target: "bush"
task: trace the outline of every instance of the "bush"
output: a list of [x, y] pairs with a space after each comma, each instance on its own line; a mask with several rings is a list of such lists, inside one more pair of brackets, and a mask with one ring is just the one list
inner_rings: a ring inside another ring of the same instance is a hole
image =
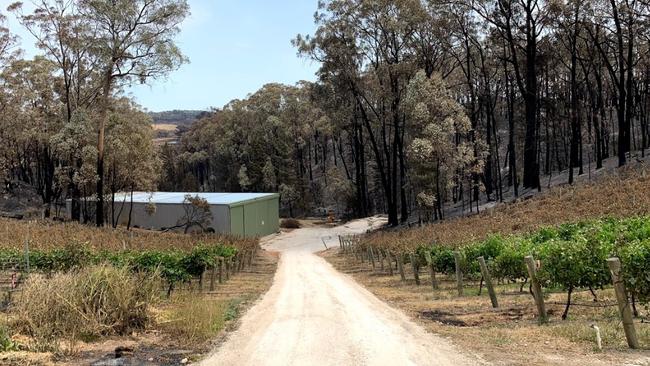
[[[68, 245], [63, 248], [57, 248], [50, 250], [31, 250], [29, 256], [31, 270], [43, 272], [50, 274], [57, 272], [65, 272], [102, 263], [108, 263], [117, 267], [126, 267], [135, 272], [157, 272], [169, 285], [168, 293], [172, 291], [176, 283], [189, 280], [193, 276], [199, 276], [209, 267], [214, 266], [217, 262], [218, 257], [231, 258], [238, 254], [239, 250], [231, 246], [217, 243], [213, 244], [199, 244], [190, 251], [171, 250], [111, 251], [106, 250], [98, 251], [82, 244]], [[24, 253], [14, 249], [0, 250], [0, 260], [4, 263], [15, 263], [19, 264], [24, 262]]]
[[296, 229], [301, 228], [301, 224], [299, 220], [292, 218], [288, 218], [286, 219], [282, 219], [280, 225], [281, 228], [294, 229]]
[[442, 246], [435, 244], [429, 248], [432, 261], [437, 272], [438, 271], [444, 273], [448, 275], [455, 273], [455, 262], [454, 253], [452, 249]]
[[622, 262], [623, 272], [623, 276], [628, 290], [636, 299], [647, 307], [650, 303], [650, 239], [635, 242], [625, 247], [621, 250], [619, 255]]
[[489, 236], [487, 240], [465, 247], [463, 251], [465, 262], [463, 272], [469, 274], [480, 274], [480, 267], [477, 258], [483, 256], [489, 266], [502, 251], [504, 247], [504, 241], [499, 235]]
[[528, 278], [528, 272], [524, 260], [525, 256], [530, 255], [532, 246], [531, 242], [524, 240], [517, 240], [515, 239], [508, 242], [504, 245], [501, 251], [494, 260], [493, 265], [495, 277], [512, 281], [527, 280]]
[[231, 320], [232, 313], [236, 311], [234, 303], [221, 301], [207, 297], [202, 297], [186, 296], [185, 294], [181, 297], [171, 299], [175, 304], [171, 311], [166, 315], [167, 319], [162, 322], [162, 326], [166, 332], [179, 339], [181, 339], [188, 344], [205, 342], [213, 338], [224, 328], [226, 321]]
[[17, 323], [22, 330], [33, 337], [42, 345], [52, 348], [56, 347], [55, 339], [61, 338], [70, 340], [114, 334], [125, 335], [136, 329], [142, 329], [149, 319], [148, 306], [156, 301], [160, 290], [158, 276], [132, 273], [128, 268], [100, 265], [65, 273], [58, 273], [48, 279], [37, 275], [31, 276], [24, 285], [21, 293], [16, 302]]

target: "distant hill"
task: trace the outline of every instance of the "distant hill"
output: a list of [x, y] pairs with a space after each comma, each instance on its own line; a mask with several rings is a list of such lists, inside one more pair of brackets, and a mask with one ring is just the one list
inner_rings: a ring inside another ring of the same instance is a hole
[[149, 115], [153, 118], [154, 124], [172, 125], [188, 127], [194, 122], [205, 114], [210, 113], [206, 111], [194, 110], [171, 110], [173, 111], [153, 112], [149, 112]]

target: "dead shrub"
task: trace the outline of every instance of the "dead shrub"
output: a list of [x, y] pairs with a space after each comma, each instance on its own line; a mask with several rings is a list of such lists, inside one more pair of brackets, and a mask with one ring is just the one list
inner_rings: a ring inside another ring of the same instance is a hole
[[149, 320], [149, 305], [155, 302], [160, 293], [158, 275], [133, 274], [126, 268], [119, 268], [108, 265], [100, 265], [66, 273], [58, 273], [49, 278], [37, 275], [30, 277], [24, 285], [23, 290], [16, 302], [15, 309], [18, 329], [34, 338], [39, 348], [56, 348], [59, 338], [71, 341], [115, 334], [122, 335], [144, 327]]
[[289, 218], [281, 220], [280, 226], [283, 228], [292, 229], [297, 229], [301, 227], [301, 224], [299, 220], [291, 218]]
[[231, 302], [199, 295], [192, 295], [184, 294], [173, 297], [171, 305], [160, 321], [161, 328], [167, 333], [180, 340], [181, 339], [188, 344], [201, 343], [214, 338], [225, 326], [227, 321], [232, 320], [236, 314], [236, 304]]

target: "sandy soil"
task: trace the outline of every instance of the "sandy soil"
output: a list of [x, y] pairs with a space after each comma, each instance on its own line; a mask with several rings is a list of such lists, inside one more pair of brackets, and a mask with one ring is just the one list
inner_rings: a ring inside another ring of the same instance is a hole
[[456, 365], [473, 365], [483, 363], [474, 357], [462, 354], [447, 340], [428, 333], [410, 320], [407, 316], [384, 303], [349, 277], [338, 272], [322, 258], [313, 253], [329, 247], [338, 246], [338, 234], [362, 233], [374, 226], [383, 224], [383, 220], [378, 217], [365, 220], [359, 220], [336, 228], [313, 227], [296, 230], [264, 239], [264, 249], [281, 252], [279, 268], [270, 291], [242, 319], [241, 327], [210, 356], [200, 364], [205, 365]]

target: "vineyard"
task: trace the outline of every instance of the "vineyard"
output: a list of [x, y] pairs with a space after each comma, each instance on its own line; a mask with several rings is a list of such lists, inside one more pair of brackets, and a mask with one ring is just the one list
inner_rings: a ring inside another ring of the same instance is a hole
[[[571, 340], [594, 342], [593, 330], [583, 330], [594, 324], [601, 323], [606, 344], [619, 346], [621, 341], [633, 348], [649, 348], [650, 332], [646, 320], [650, 313], [650, 196], [646, 194], [650, 188], [650, 180], [644, 170], [627, 170], [617, 176], [604, 178], [596, 184], [574, 187], [559, 187], [542, 196], [497, 208], [477, 215], [408, 230], [382, 231], [355, 237], [341, 237], [341, 255], [329, 258], [341, 270], [351, 273], [381, 297], [408, 311], [415, 311], [418, 318], [430, 318], [446, 324], [487, 324], [491, 332], [514, 333], [521, 332], [520, 319], [528, 317], [535, 322], [553, 322], [555, 331], [568, 334]], [[628, 317], [620, 320], [624, 311], [613, 313], [617, 303], [627, 305]], [[638, 326], [632, 340], [623, 335], [634, 322]], [[613, 295], [620, 289], [612, 284], [622, 284], [622, 301]], [[610, 258], [621, 264], [620, 270], [615, 269]], [[490, 300], [481, 300], [480, 294], [489, 294]], [[435, 326], [433, 331], [445, 333], [445, 329]]]
[[19, 269], [23, 271], [34, 271], [50, 274], [105, 263], [120, 267], [126, 267], [137, 273], [141, 272], [158, 273], [168, 284], [168, 296], [177, 283], [197, 278], [202, 282], [205, 271], [210, 270], [211, 288], [214, 288], [215, 276], [222, 282], [232, 271], [240, 270], [246, 265], [250, 265], [257, 250], [257, 240], [226, 236], [206, 235], [189, 236], [180, 234], [88, 228], [78, 224], [68, 223], [35, 222], [29, 223], [2, 219], [1, 224], [5, 232], [5, 239], [0, 245], [0, 266], [6, 269]]
[[650, 173], [646, 164], [633, 168], [620, 169], [592, 182], [577, 186], [559, 186], [531, 199], [523, 199], [511, 204], [498, 206], [474, 216], [459, 218], [417, 228], [392, 232], [378, 232], [370, 236], [364, 241], [373, 245], [395, 251], [412, 251], [423, 245], [434, 243], [452, 247], [468, 244], [484, 239], [493, 234], [505, 235], [531, 233], [543, 227], [606, 217], [623, 218], [650, 214]]
[[387, 269], [392, 271], [393, 266], [404, 277], [404, 265], [413, 267], [416, 276], [423, 267], [431, 274], [431, 287], [438, 287], [435, 274], [454, 276], [459, 272], [463, 277], [476, 280], [483, 277], [479, 258], [483, 258], [492, 277], [502, 283], [520, 283], [522, 287], [530, 281], [524, 257], [531, 256], [541, 263], [536, 274], [543, 288], [566, 290], [567, 294], [567, 308], [561, 317], [566, 318], [571, 304], [571, 294], [578, 289], [596, 290], [611, 285], [612, 281], [607, 264], [607, 258], [619, 257], [624, 265], [622, 273], [636, 313], [636, 301], [646, 306], [650, 303], [650, 215], [628, 219], [604, 219], [544, 228], [532, 234], [505, 237], [494, 235], [484, 240], [456, 248], [434, 245], [423, 245], [408, 253], [385, 250], [373, 243], [345, 240], [344, 251], [370, 263], [374, 267], [383, 268], [385, 260]]
[[[81, 339], [128, 334], [157, 327], [169, 336], [177, 335], [173, 343], [195, 342], [194, 347], [202, 347], [224, 327], [226, 321], [234, 318], [241, 303], [255, 298], [269, 286], [274, 265], [267, 255], [260, 255], [258, 239], [216, 235], [187, 235], [139, 230], [101, 229], [78, 224], [47, 221], [23, 221], [0, 219], [0, 232], [4, 235], [0, 245], [0, 277], [1, 313], [7, 318], [0, 324], [0, 350], [61, 351], [62, 340], [68, 341], [67, 352]], [[28, 339], [16, 344], [9, 335], [26, 335]]]

